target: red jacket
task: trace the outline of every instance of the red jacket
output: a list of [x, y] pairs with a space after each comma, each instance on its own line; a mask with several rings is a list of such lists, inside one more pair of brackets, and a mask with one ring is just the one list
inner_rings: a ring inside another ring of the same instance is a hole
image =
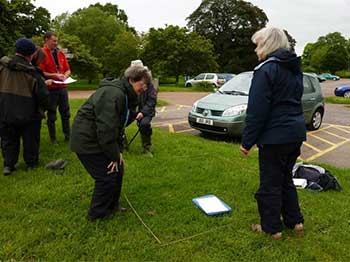
[[[59, 73], [64, 74], [66, 71], [70, 70], [70, 67], [67, 60], [65, 55], [62, 51], [62, 50], [58, 49], [57, 57], [58, 57], [59, 68], [57, 71], [56, 66], [51, 50], [46, 46], [42, 47], [46, 55], [45, 59], [39, 66], [45, 74], [46, 73]], [[56, 84], [54, 83], [48, 87], [49, 90], [54, 89], [60, 89], [65, 88], [68, 86], [61, 84]], [[61, 80], [59, 79], [54, 79], [53, 77], [53, 80]]]

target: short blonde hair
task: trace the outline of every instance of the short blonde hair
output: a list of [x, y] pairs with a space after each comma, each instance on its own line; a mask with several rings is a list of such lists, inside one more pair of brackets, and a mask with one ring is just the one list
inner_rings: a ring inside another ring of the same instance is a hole
[[254, 33], [251, 39], [253, 43], [257, 45], [256, 52], [261, 55], [264, 58], [275, 51], [280, 48], [284, 48], [290, 50], [290, 45], [287, 37], [283, 30], [280, 29], [275, 27], [265, 27]]

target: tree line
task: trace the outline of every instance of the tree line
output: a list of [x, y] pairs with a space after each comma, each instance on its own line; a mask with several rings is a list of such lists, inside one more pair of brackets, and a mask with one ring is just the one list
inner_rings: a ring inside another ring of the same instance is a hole
[[[250, 39], [254, 32], [267, 25], [268, 19], [263, 10], [243, 0], [203, 0], [199, 6], [187, 19], [187, 27], [167, 25], [163, 28], [151, 28], [148, 32], [140, 34], [128, 24], [128, 15], [115, 4], [108, 3], [104, 5], [97, 3], [85, 8], [79, 9], [71, 14], [65, 12], [51, 20], [50, 13], [43, 7], [35, 7], [32, 0], [0, 0], [0, 56], [13, 52], [15, 40], [23, 35], [32, 39], [38, 46], [43, 44], [42, 34], [49, 29], [58, 33], [61, 47], [67, 49], [73, 56], [70, 60], [72, 71], [80, 78], [92, 80], [101, 76], [120, 76], [129, 65], [131, 60], [142, 59], [156, 77], [175, 77], [177, 82], [180, 75], [195, 75], [202, 72], [219, 72], [238, 73], [243, 71], [252, 70], [257, 63], [254, 46]], [[329, 37], [320, 44], [310, 44], [306, 46], [303, 56], [303, 66], [314, 71], [320, 70], [333, 71], [330, 67], [334, 64], [332, 55], [333, 47], [321, 52]], [[329, 53], [327, 59], [322, 57], [322, 67], [315, 61], [319, 61], [319, 52], [323, 54]], [[297, 42], [286, 32], [293, 46]], [[349, 54], [349, 40], [345, 54]], [[342, 69], [347, 68], [343, 62]], [[333, 53], [339, 54], [339, 50]]]

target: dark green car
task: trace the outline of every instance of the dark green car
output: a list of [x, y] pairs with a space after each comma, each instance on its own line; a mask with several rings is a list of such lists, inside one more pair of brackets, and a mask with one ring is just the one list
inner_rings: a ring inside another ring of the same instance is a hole
[[[245, 72], [235, 76], [233, 79], [226, 83], [214, 93], [207, 96], [195, 102], [188, 116], [188, 120], [191, 127], [205, 133], [209, 133], [232, 136], [238, 137], [242, 135], [245, 121], [249, 90], [254, 72]], [[307, 73], [303, 73], [304, 93], [302, 99], [305, 122], [309, 130], [314, 130], [319, 129], [322, 123], [322, 119], [324, 114], [324, 100], [321, 92], [321, 88], [318, 80], [314, 75]]]

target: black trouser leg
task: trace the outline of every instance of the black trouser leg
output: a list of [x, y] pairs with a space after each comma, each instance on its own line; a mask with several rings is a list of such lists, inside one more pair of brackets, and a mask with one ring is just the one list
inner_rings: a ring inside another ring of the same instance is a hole
[[35, 167], [38, 165], [39, 159], [40, 137], [41, 121], [42, 120], [37, 120], [28, 124], [24, 127], [22, 132], [23, 144], [23, 158], [25, 162], [27, 167]]
[[152, 117], [151, 117], [145, 116], [147, 117], [142, 118], [139, 124], [140, 131], [141, 137], [141, 141], [143, 148], [149, 150], [151, 146], [151, 138], [152, 132], [151, 123]]
[[285, 174], [283, 182], [282, 193], [282, 208], [281, 212], [283, 219], [284, 224], [289, 228], [293, 228], [296, 224], [305, 222], [304, 221], [300, 208], [297, 193], [297, 191], [293, 182], [293, 176], [292, 171], [296, 161], [300, 154], [300, 146], [296, 146], [286, 158], [285, 170]]
[[258, 208], [260, 215], [262, 228], [265, 232], [274, 234], [274, 233], [282, 231], [282, 224], [280, 219], [281, 213], [284, 217], [285, 223], [291, 226], [304, 221], [299, 207], [297, 195], [295, 187], [292, 181], [292, 168], [300, 152], [301, 143], [292, 143], [294, 144], [274, 145], [265, 145], [259, 146], [260, 187], [259, 188], [255, 195], [258, 204]]
[[62, 130], [66, 140], [69, 140], [70, 136], [70, 121], [69, 123], [70, 115], [70, 110], [69, 103], [68, 92], [66, 88], [60, 90], [60, 94], [59, 98], [58, 107], [61, 117], [62, 125]]
[[14, 168], [18, 160], [20, 148], [20, 135], [21, 127], [19, 127], [5, 123], [1, 123], [0, 125], [1, 141], [1, 146], [4, 163], [3, 166], [6, 167]]
[[114, 210], [118, 207], [122, 184], [123, 174], [124, 173], [122, 168], [119, 168], [119, 172], [115, 173], [107, 174], [108, 171], [107, 168], [111, 161], [103, 154], [96, 154], [86, 155], [78, 154], [78, 157], [85, 168], [91, 176], [95, 181], [95, 186], [90, 207], [88, 214], [90, 218], [96, 219], [97, 218], [103, 218], [108, 216], [112, 214]]
[[55, 122], [57, 118], [56, 115], [56, 111], [58, 103], [59, 97], [59, 90], [50, 90], [49, 93], [49, 107], [47, 113], [47, 124], [50, 138], [51, 142], [53, 142], [57, 141], [56, 137], [56, 133]]

